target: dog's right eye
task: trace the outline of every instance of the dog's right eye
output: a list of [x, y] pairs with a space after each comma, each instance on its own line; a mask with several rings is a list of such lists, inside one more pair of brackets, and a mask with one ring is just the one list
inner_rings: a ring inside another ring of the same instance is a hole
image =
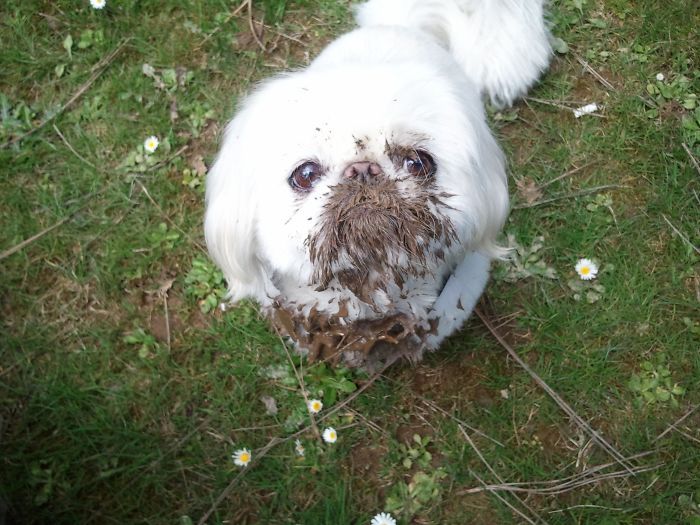
[[302, 192], [310, 191], [317, 180], [322, 176], [323, 172], [322, 168], [317, 162], [305, 162], [293, 171], [289, 179], [290, 184], [294, 190]]

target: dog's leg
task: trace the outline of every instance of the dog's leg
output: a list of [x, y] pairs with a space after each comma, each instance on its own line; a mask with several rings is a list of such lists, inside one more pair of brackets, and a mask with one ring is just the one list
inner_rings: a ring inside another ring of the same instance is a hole
[[440, 295], [433, 306], [430, 318], [438, 321], [436, 333], [427, 338], [427, 343], [430, 348], [436, 348], [447, 337], [460, 328], [470, 315], [476, 303], [482, 294], [489, 278], [490, 262], [489, 258], [477, 252], [470, 252], [457, 267], [449, 278]]

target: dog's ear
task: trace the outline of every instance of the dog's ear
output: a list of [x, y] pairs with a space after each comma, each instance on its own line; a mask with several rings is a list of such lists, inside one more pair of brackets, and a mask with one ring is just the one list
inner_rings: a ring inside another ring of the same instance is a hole
[[248, 115], [243, 111], [228, 125], [219, 154], [207, 177], [205, 222], [204, 227], [207, 246], [211, 256], [222, 270], [227, 281], [229, 290], [229, 298], [234, 302], [246, 297], [251, 297], [262, 303], [268, 302], [266, 291], [271, 285], [261, 262], [258, 258], [256, 220], [258, 203], [255, 196], [256, 170], [255, 153], [246, 144], [246, 136], [244, 132]]
[[497, 239], [503, 227], [509, 212], [509, 198], [505, 156], [491, 133], [483, 133], [479, 145], [479, 154], [476, 168], [481, 174], [477, 190], [481, 195], [478, 201], [479, 212], [477, 214], [476, 235], [477, 249], [483, 253], [496, 258], [502, 258], [507, 255], [508, 250], [499, 245]]

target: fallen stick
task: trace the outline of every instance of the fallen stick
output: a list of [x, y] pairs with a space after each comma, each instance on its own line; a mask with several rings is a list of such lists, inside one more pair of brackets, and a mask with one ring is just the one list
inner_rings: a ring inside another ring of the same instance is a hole
[[571, 419], [590, 435], [593, 440], [607, 452], [628, 472], [634, 476], [634, 468], [629, 464], [628, 460], [609, 443], [594, 429], [574, 411], [572, 407], [560, 396], [536, 373], [527, 364], [494, 328], [486, 316], [478, 309], [473, 310], [486, 327], [507, 352], [560, 407]]
[[132, 38], [126, 38], [106, 57], [96, 64], [92, 69], [94, 73], [58, 110], [35, 127], [25, 133], [10, 140], [0, 145], [1, 149], [9, 147], [16, 143], [20, 142], [41, 129], [60, 115], [85, 93], [102, 74], [108, 67], [131, 39]]

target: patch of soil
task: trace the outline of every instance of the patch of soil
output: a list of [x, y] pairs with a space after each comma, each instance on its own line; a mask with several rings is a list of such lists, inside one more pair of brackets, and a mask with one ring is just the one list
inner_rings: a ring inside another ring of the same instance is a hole
[[493, 508], [491, 502], [491, 497], [485, 492], [477, 492], [479, 493], [468, 494], [444, 495], [445, 504], [444, 508], [445, 520], [451, 523], [461, 523], [465, 525], [488, 525], [495, 524], [500, 522], [499, 514]]
[[409, 445], [414, 444], [413, 440], [413, 436], [417, 434], [421, 437], [430, 436], [430, 437], [434, 436], [434, 430], [423, 421], [415, 416], [411, 416], [408, 423], [399, 425], [396, 430], [396, 438], [399, 443], [403, 443], [405, 445]]
[[365, 478], [373, 478], [377, 475], [382, 460], [387, 452], [386, 447], [376, 444], [372, 445], [362, 442], [355, 445], [350, 452], [350, 465], [351, 473], [355, 476], [359, 476]]
[[361, 441], [351, 448], [348, 460], [351, 475], [352, 491], [355, 499], [354, 503], [361, 508], [381, 508], [384, 502], [388, 487], [382, 480], [380, 476], [380, 469], [382, 461], [388, 450], [386, 446], [380, 443]]

